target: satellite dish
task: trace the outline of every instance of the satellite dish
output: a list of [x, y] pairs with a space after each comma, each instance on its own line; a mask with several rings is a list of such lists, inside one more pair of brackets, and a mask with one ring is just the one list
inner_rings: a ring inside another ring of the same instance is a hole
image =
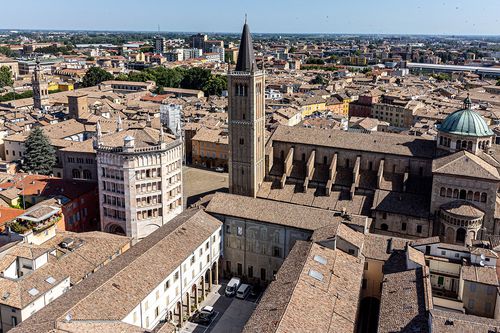
[[481, 267], [484, 267], [485, 265], [483, 261], [481, 259], [480, 263], [479, 263]]
[[484, 254], [481, 254], [480, 257], [482, 261], [486, 259]]

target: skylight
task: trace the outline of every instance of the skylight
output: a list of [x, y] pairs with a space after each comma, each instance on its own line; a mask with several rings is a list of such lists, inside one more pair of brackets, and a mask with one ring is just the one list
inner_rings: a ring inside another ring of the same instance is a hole
[[51, 276], [49, 276], [45, 281], [50, 284], [54, 284], [56, 280]]
[[33, 288], [29, 290], [28, 293], [32, 296], [37, 296], [35, 295], [39, 294], [39, 290], [35, 288]]
[[323, 265], [326, 265], [327, 261], [325, 258], [319, 255], [315, 255], [314, 258], [315, 261]]
[[320, 272], [310, 269], [309, 272], [309, 276], [310, 276], [319, 281], [323, 281], [323, 274], [320, 273]]

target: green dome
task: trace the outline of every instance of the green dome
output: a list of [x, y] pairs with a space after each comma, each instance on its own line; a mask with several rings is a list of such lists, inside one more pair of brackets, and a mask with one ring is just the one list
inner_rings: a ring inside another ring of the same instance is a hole
[[467, 136], [482, 137], [491, 136], [495, 135], [493, 133], [484, 120], [481, 115], [471, 109], [467, 99], [465, 104], [466, 108], [454, 112], [445, 119], [439, 128], [439, 131], [452, 134]]

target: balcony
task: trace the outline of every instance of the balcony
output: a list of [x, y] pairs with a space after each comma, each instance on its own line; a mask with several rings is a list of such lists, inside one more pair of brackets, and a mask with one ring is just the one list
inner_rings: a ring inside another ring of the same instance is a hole
[[62, 218], [62, 214], [60, 208], [56, 207], [48, 206], [41, 206], [35, 208], [20, 216], [14, 221], [9, 224], [11, 231], [22, 235], [32, 231], [35, 233], [40, 233], [58, 223]]

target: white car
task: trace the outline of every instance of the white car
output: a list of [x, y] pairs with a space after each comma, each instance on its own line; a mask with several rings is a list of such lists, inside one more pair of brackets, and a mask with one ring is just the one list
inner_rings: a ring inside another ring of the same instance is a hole
[[227, 297], [231, 297], [235, 295], [237, 291], [241, 284], [241, 280], [239, 278], [235, 277], [233, 277], [229, 282], [227, 285], [225, 290], [225, 294]]
[[249, 294], [251, 290], [251, 286], [247, 284], [241, 284], [241, 285], [238, 289], [236, 294], [236, 298], [243, 299], [245, 299]]

